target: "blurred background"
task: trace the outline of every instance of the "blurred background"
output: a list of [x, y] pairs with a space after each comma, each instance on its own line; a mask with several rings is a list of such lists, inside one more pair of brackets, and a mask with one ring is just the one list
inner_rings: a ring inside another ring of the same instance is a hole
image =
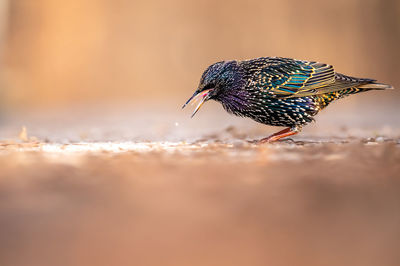
[[[198, 1], [174, 0], [169, 1], [85, 0], [58, 1], [48, 0], [0, 0], [0, 30], [2, 107], [10, 110], [60, 107], [71, 108], [77, 105], [105, 104], [112, 105], [160, 104], [164, 107], [180, 105], [194, 90], [204, 69], [216, 61], [232, 59], [246, 59], [264, 56], [278, 56], [320, 61], [333, 64], [338, 72], [361, 77], [373, 78], [400, 87], [400, 52], [400, 2], [395, 0], [346, 0], [324, 1], [311, 0], [297, 1], [292, 0], [272, 1], [216, 1], [212, 0]], [[396, 103], [400, 98], [400, 94], [393, 92], [370, 93], [362, 99], [363, 104], [383, 105]], [[356, 104], [359, 98], [354, 96], [349, 104]]]
[[[180, 139], [194, 137], [232, 125], [245, 128], [249, 136], [270, 133], [275, 129], [230, 116], [216, 103], [208, 103], [194, 120], [188, 119], [190, 111], [181, 112], [180, 108], [197, 86], [202, 72], [211, 64], [220, 60], [247, 59], [265, 56], [278, 56], [325, 62], [334, 65], [337, 71], [354, 76], [371, 78], [400, 87], [400, 54], [398, 50], [400, 43], [400, 2], [395, 0], [346, 0], [326, 1], [308, 0], [256, 1], [195, 1], [173, 0], [169, 1], [85, 0], [57, 1], [47, 0], [0, 0], [0, 102], [0, 137], [11, 139], [24, 124], [38, 138], [56, 139], [62, 135], [64, 139], [79, 140], [81, 135], [89, 135], [93, 139], [122, 139]], [[310, 125], [305, 132], [318, 132], [339, 127], [367, 128], [375, 130], [391, 127], [400, 127], [397, 106], [400, 95], [400, 90], [361, 94], [339, 101], [328, 108], [317, 118], [319, 126]], [[95, 126], [104, 131], [113, 128], [114, 133], [100, 134], [90, 132]], [[65, 134], [65, 128], [71, 129], [71, 133]], [[76, 133], [78, 127], [81, 133]]]

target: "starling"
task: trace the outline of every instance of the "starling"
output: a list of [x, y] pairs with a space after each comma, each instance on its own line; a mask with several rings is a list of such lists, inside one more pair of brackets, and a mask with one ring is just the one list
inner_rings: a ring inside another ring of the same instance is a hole
[[379, 83], [372, 79], [351, 77], [335, 72], [332, 65], [316, 62], [276, 57], [264, 57], [255, 59], [242, 61], [222, 61], [209, 66], [202, 75], [198, 88], [182, 108], [189, 103], [200, 99], [199, 103], [192, 114], [192, 118], [204, 103], [210, 99], [220, 102], [226, 111], [237, 116], [250, 118], [260, 123], [273, 126], [279, 126], [287, 128], [259, 141], [262, 142], [271, 142], [298, 133], [304, 125], [314, 121], [313, 117], [333, 101], [349, 95], [371, 90], [380, 90], [392, 88], [390, 85]]

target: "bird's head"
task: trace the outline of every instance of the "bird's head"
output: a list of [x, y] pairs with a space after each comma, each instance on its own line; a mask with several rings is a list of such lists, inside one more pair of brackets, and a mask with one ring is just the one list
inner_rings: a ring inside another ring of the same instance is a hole
[[204, 72], [200, 80], [198, 88], [185, 104], [182, 108], [184, 108], [187, 104], [197, 102], [200, 98], [200, 101], [193, 112], [192, 117], [193, 117], [204, 103], [205, 102], [211, 99], [218, 100], [231, 89], [238, 85], [238, 84], [241, 79], [239, 68], [236, 61], [223, 61], [215, 63], [207, 68]]

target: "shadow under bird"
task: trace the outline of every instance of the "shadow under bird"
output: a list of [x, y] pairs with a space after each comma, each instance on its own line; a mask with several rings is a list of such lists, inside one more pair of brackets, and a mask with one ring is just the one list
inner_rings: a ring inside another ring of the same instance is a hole
[[372, 90], [380, 90], [392, 88], [390, 85], [379, 83], [372, 79], [351, 77], [335, 72], [333, 66], [323, 63], [276, 57], [265, 57], [242, 61], [226, 61], [218, 62], [208, 67], [202, 75], [198, 88], [182, 108], [184, 108], [188, 103], [200, 100], [192, 115], [192, 118], [207, 100], [214, 100], [220, 102], [226, 111], [237, 116], [250, 118], [260, 123], [273, 126], [282, 126], [287, 128], [259, 141], [262, 142], [272, 142], [288, 136], [296, 134], [301, 131], [302, 126], [314, 121], [313, 117], [333, 101], [357, 93]]

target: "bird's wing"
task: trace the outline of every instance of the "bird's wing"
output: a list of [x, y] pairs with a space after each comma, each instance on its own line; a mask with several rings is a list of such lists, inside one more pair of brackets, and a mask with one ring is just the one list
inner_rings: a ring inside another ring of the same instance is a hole
[[349, 77], [335, 73], [333, 66], [317, 62], [302, 61], [298, 60], [282, 58], [277, 58], [264, 65], [264, 67], [260, 67], [258, 71], [252, 73], [252, 85], [267, 93], [272, 97], [279, 97], [283, 98], [294, 97], [302, 97], [332, 92], [348, 88], [354, 87], [358, 85], [364, 84], [368, 81]]

